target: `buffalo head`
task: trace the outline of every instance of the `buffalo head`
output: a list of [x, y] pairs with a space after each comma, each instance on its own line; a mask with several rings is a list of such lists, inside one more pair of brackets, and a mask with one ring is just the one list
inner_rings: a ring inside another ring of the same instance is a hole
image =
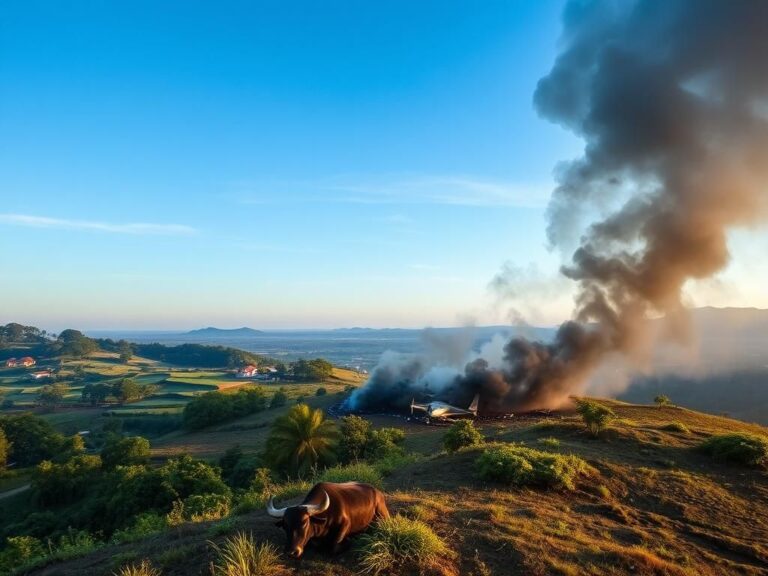
[[274, 507], [273, 498], [270, 499], [267, 505], [267, 511], [270, 516], [281, 519], [276, 524], [285, 530], [287, 538], [286, 549], [290, 556], [297, 558], [301, 557], [308, 541], [313, 537], [319, 535], [326, 523], [326, 518], [321, 518], [317, 516], [330, 508], [330, 499], [327, 493], [323, 491], [324, 499], [321, 504], [305, 504], [278, 509]]

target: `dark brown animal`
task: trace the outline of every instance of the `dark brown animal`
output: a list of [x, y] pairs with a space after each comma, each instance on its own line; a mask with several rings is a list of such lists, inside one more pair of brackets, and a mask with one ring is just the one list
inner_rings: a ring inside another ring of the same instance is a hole
[[270, 516], [281, 519], [276, 525], [284, 528], [287, 536], [286, 551], [293, 557], [300, 558], [310, 540], [315, 539], [329, 545], [335, 554], [340, 551], [345, 540], [348, 536], [364, 531], [374, 519], [390, 517], [383, 493], [369, 484], [353, 482], [341, 483], [320, 482], [313, 487], [300, 505], [276, 509], [271, 497], [267, 505], [267, 511]]

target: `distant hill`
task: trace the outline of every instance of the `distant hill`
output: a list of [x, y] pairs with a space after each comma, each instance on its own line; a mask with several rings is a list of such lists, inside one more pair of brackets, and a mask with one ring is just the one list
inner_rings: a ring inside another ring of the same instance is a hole
[[234, 329], [224, 329], [212, 327], [203, 328], [194, 330], [184, 333], [185, 336], [202, 337], [208, 338], [211, 337], [244, 337], [262, 334], [262, 331], [247, 327], [243, 327]]

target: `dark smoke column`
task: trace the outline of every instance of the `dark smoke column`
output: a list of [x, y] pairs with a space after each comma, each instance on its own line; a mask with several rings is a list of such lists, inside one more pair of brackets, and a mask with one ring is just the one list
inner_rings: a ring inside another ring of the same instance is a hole
[[[635, 2], [570, 2], [565, 9], [562, 49], [550, 73], [540, 81], [534, 98], [541, 115], [572, 130], [586, 141], [584, 157], [560, 169], [559, 185], [550, 201], [548, 236], [552, 244], [567, 253], [574, 240], [579, 243], [563, 273], [579, 283], [575, 321], [596, 323], [585, 350], [583, 330], [569, 328], [572, 338], [561, 331], [551, 358], [585, 355], [561, 367], [566, 371], [573, 367], [575, 380], [583, 379], [606, 352], [617, 352], [641, 360], [647, 340], [642, 319], [651, 314], [665, 314], [674, 337], [684, 339], [686, 325], [681, 293], [686, 281], [709, 277], [727, 265], [726, 233], [732, 227], [756, 224], [765, 218], [768, 174], [768, 2], [740, 0], [655, 0]], [[529, 377], [525, 367], [531, 354], [512, 341], [508, 357], [513, 388]], [[541, 386], [553, 386], [559, 379], [543, 378]]]
[[[667, 333], [681, 342], [686, 339], [687, 319], [681, 295], [687, 281], [710, 277], [728, 264], [727, 231], [764, 222], [767, 212], [768, 172], [768, 0], [643, 0], [637, 1], [569, 2], [565, 8], [560, 52], [550, 73], [540, 81], [533, 100], [541, 115], [573, 131], [586, 142], [583, 157], [559, 169], [559, 185], [553, 193], [548, 210], [548, 238], [568, 259], [562, 273], [579, 284], [573, 320], [561, 326], [553, 343], [544, 343], [515, 338], [506, 345], [503, 366], [491, 370], [483, 359], [468, 364], [465, 374], [445, 390], [445, 400], [468, 403], [477, 391], [481, 394], [480, 410], [515, 410], [557, 406], [582, 387], [606, 356], [617, 354], [639, 365], [649, 350], [648, 316], [665, 316]], [[397, 390], [390, 397], [392, 406], [418, 389], [419, 377], [383, 371], [373, 373], [368, 390]]]

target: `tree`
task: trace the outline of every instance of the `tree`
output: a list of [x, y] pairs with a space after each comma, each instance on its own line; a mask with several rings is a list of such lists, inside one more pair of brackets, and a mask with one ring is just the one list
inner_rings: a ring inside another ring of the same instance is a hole
[[38, 394], [37, 400], [40, 405], [53, 409], [62, 403], [66, 394], [69, 390], [69, 387], [63, 384], [57, 384], [43, 386]]
[[576, 410], [581, 416], [587, 428], [592, 435], [597, 437], [601, 431], [607, 427], [610, 421], [616, 417], [615, 413], [609, 408], [591, 400], [581, 399], [576, 399]]
[[0, 428], [0, 472], [4, 471], [7, 463], [8, 455], [9, 455], [11, 446], [6, 437], [4, 431]]
[[111, 469], [119, 465], [140, 465], [145, 464], [149, 461], [150, 453], [150, 444], [148, 440], [140, 436], [121, 438], [115, 436], [111, 436], [102, 449], [101, 454], [102, 461], [105, 468]]
[[56, 464], [46, 460], [42, 461], [37, 467], [33, 475], [32, 483], [38, 502], [43, 506], [57, 506], [71, 503], [83, 497], [98, 480], [101, 470], [101, 460], [99, 456], [89, 455], [78, 455], [61, 464]]
[[129, 402], [133, 400], [139, 400], [142, 396], [142, 387], [132, 378], [123, 378], [113, 385], [112, 395], [122, 403]]
[[669, 397], [665, 395], [657, 395], [654, 399], [654, 401], [657, 405], [659, 408], [669, 406], [671, 406], [671, 401]]
[[289, 413], [275, 420], [268, 439], [266, 449], [267, 460], [277, 469], [301, 476], [310, 472], [314, 467], [328, 465], [335, 460], [335, 449], [338, 438], [338, 431], [333, 423], [325, 419], [323, 413], [319, 408], [314, 410], [305, 404], [300, 404], [292, 408]]
[[0, 417], [0, 427], [4, 432], [7, 440], [11, 445], [9, 459], [15, 462], [21, 467], [33, 465], [43, 460], [53, 458], [61, 453], [65, 438], [55, 430], [49, 422], [37, 416], [30, 414], [21, 414]]
[[371, 425], [369, 421], [361, 417], [354, 415], [350, 415], [341, 418], [340, 431], [340, 438], [338, 448], [339, 459], [344, 463], [355, 462], [363, 457], [371, 429]]
[[484, 442], [484, 437], [471, 420], [459, 420], [452, 425], [445, 434], [443, 438], [443, 445], [448, 452], [452, 453], [463, 447], [479, 445]]
[[292, 365], [292, 373], [294, 378], [305, 381], [316, 380], [324, 380], [330, 377], [333, 372], [333, 367], [331, 363], [321, 358], [307, 361], [303, 359], [299, 360]]
[[285, 391], [281, 388], [275, 392], [271, 400], [270, 404], [270, 408], [275, 408], [285, 406], [287, 402], [288, 397]]
[[120, 356], [120, 361], [124, 363], [128, 363], [132, 359], [133, 355], [133, 350], [129, 342], [122, 340], [118, 342], [118, 352]]
[[61, 332], [53, 346], [54, 350], [60, 354], [79, 358], [84, 357], [99, 349], [97, 342], [92, 339], [87, 337], [77, 330], [68, 329]]
[[81, 397], [83, 402], [89, 402], [93, 405], [104, 403], [106, 401], [107, 397], [111, 395], [113, 391], [113, 387], [104, 383], [99, 383], [95, 384], [87, 384], [82, 388]]

